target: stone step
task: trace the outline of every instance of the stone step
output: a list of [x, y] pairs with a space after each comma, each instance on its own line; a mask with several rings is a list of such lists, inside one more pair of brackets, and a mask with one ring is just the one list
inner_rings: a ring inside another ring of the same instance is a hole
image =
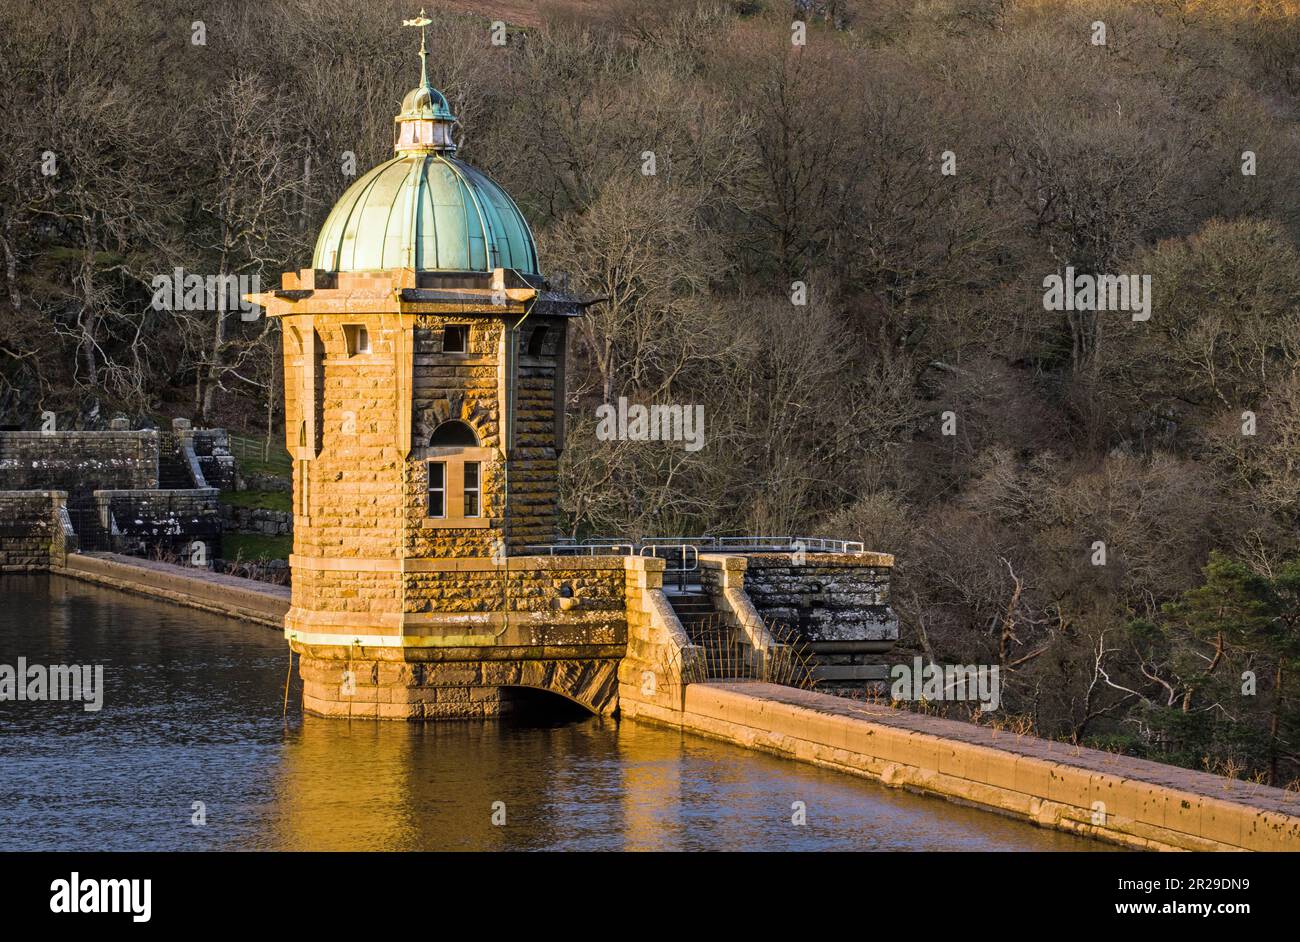
[[69, 520], [78, 539], [78, 546], [83, 551], [108, 551], [112, 549], [111, 537], [102, 525], [98, 508], [92, 503], [70, 502], [67, 508]]
[[179, 460], [166, 456], [161, 456], [159, 462], [159, 489], [190, 489], [196, 486], [189, 471]]
[[685, 613], [705, 613], [714, 614], [715, 610], [711, 602], [704, 601], [702, 602], [683, 602], [673, 601], [671, 603], [674, 611], [680, 614]]

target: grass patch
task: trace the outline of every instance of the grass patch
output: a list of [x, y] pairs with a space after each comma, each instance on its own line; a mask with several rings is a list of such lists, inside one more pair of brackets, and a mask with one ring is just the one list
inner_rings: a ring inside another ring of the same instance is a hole
[[256, 509], [264, 509], [287, 512], [292, 510], [292, 496], [289, 492], [277, 491], [222, 491], [219, 498], [221, 503], [233, 506]]
[[278, 536], [251, 534], [227, 534], [222, 537], [223, 557], [228, 561], [236, 559], [250, 560], [273, 559], [287, 560], [292, 550], [293, 539], [292, 535]]
[[236, 458], [239, 467], [245, 474], [254, 474], [278, 477], [287, 480], [291, 479], [291, 465], [283, 460], [264, 461], [259, 459], [247, 458]]
[[269, 448], [265, 440], [234, 434], [230, 434], [229, 438], [232, 453], [241, 471], [247, 474], [257, 474], [274, 476], [289, 479], [292, 473], [292, 460], [282, 443], [277, 440], [270, 443]]

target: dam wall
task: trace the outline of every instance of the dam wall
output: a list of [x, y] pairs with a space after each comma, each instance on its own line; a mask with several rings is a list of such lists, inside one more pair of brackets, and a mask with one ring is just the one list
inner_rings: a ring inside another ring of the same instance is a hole
[[[770, 754], [838, 771], [1136, 849], [1300, 851], [1300, 793], [981, 726], [762, 682], [688, 682], [699, 653], [689, 642], [661, 589], [661, 561], [640, 559], [628, 564], [627, 650], [618, 667], [618, 710], [622, 718], [668, 726]], [[61, 574], [244, 619], [282, 629], [289, 604], [289, 589], [138, 558], [68, 554], [65, 561], [55, 560], [50, 569]]]
[[1289, 791], [1096, 750], [792, 688], [757, 682], [711, 682], [686, 685], [680, 711], [625, 696], [620, 707], [624, 716], [673, 727], [749, 748], [1002, 813], [1037, 824], [1139, 849], [1300, 851], [1300, 795]]

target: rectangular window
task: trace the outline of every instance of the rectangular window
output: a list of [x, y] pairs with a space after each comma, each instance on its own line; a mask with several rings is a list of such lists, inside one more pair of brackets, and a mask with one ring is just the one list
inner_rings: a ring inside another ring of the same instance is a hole
[[442, 462], [429, 462], [428, 469], [428, 516], [435, 518], [441, 518], [446, 516], [446, 464]]
[[361, 354], [368, 354], [372, 352], [367, 328], [363, 325], [343, 325], [348, 356], [355, 356]]
[[468, 352], [468, 345], [469, 325], [449, 325], [444, 328], [443, 343], [443, 353], [458, 353], [463, 354]]
[[464, 467], [464, 517], [478, 517], [480, 513], [480, 462], [465, 462]]

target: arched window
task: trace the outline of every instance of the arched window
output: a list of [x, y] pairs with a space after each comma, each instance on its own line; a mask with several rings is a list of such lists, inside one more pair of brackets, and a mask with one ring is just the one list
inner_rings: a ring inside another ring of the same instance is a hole
[[485, 463], [491, 459], [491, 449], [480, 447], [478, 438], [473, 428], [463, 421], [449, 420], [440, 424], [430, 436], [428, 452], [428, 479], [426, 525], [463, 528], [488, 526], [490, 521], [485, 515], [484, 500], [486, 496], [484, 486]]
[[450, 420], [440, 424], [434, 431], [429, 441], [429, 447], [478, 447], [479, 441], [473, 429], [466, 423], [455, 420]]
[[533, 330], [529, 339], [527, 350], [527, 354], [531, 356], [542, 356], [544, 351], [550, 328], [546, 325], [539, 325]]

